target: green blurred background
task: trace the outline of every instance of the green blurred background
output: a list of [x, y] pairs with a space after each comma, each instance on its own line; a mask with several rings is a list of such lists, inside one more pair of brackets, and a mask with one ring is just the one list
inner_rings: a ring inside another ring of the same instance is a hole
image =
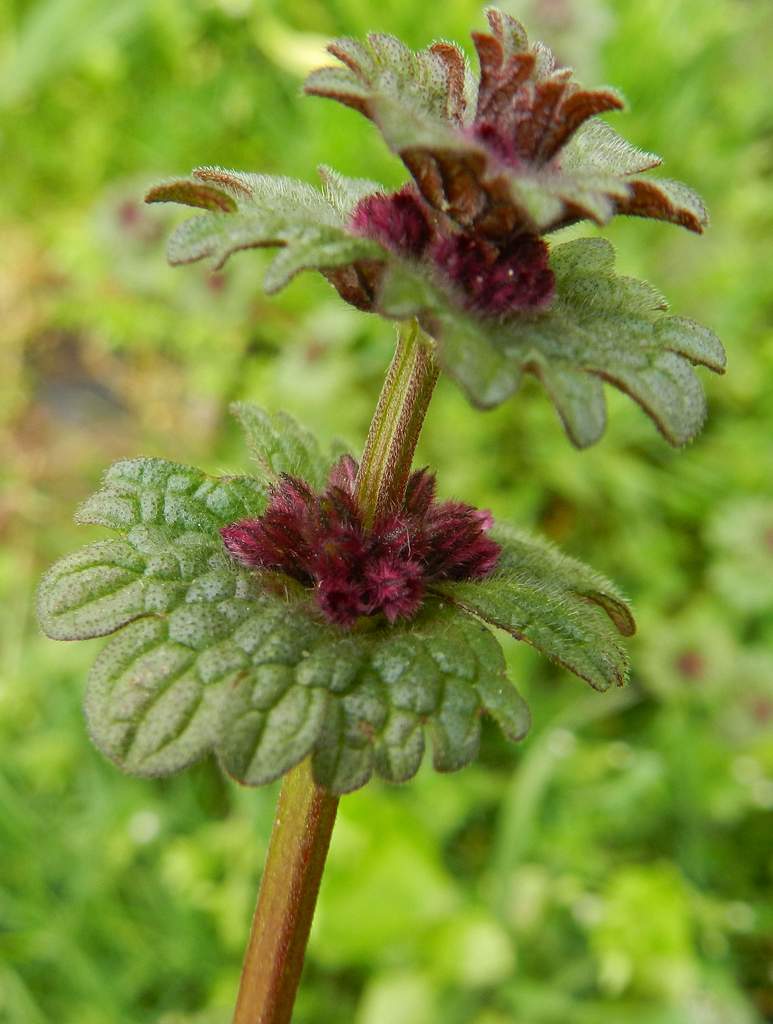
[[[534, 732], [517, 750], [486, 731], [480, 763], [452, 777], [425, 770], [405, 788], [374, 783], [342, 802], [295, 1020], [306, 1024], [750, 1024], [773, 1019], [773, 645], [773, 276], [769, 249], [773, 220], [772, 6], [768, 0], [546, 0], [509, 6], [589, 82], [620, 85], [632, 109], [613, 121], [635, 144], [666, 154], [666, 173], [689, 181], [707, 197], [715, 225], [702, 239], [665, 225], [619, 220], [607, 229], [624, 270], [664, 288], [676, 311], [710, 324], [727, 343], [730, 369], [725, 379], [704, 378], [711, 406], [708, 426], [691, 448], [673, 452], [633, 404], [610, 392], [609, 433], [589, 452], [574, 452], [536, 384], [493, 413], [473, 413], [452, 383], [440, 381], [419, 454], [438, 468], [442, 489], [544, 533], [620, 582], [634, 601], [641, 633], [632, 645], [633, 683], [623, 692], [599, 696], [513, 642], [506, 642], [512, 675], [533, 706]], [[228, 472], [247, 465], [226, 404], [242, 397], [294, 413], [324, 438], [342, 436], [359, 449], [393, 341], [390, 326], [343, 307], [325, 281], [306, 276], [270, 302], [259, 291], [263, 254], [241, 253], [221, 274], [164, 265], [164, 241], [179, 212], [139, 205], [146, 184], [206, 163], [313, 178], [317, 162], [397, 185], [402, 171], [357, 114], [300, 95], [300, 84], [330, 35], [390, 30], [417, 46], [441, 36], [463, 40], [482, 17], [474, 0], [417, 4], [411, 0], [7, 0], [0, 8], [0, 325], [0, 475], [0, 1020], [3, 1024], [224, 1023], [229, 1017], [277, 789], [238, 790], [209, 762], [182, 777], [158, 782], [124, 778], [88, 745], [80, 710], [84, 676], [99, 644], [57, 645], [39, 636], [32, 609], [36, 579], [50, 560], [95, 536], [71, 525], [71, 513], [110, 461], [128, 454], [162, 455]]]

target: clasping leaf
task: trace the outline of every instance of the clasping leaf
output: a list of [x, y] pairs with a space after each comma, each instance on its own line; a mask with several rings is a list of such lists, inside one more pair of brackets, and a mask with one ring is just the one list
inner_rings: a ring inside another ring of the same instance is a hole
[[597, 441], [604, 431], [606, 415], [602, 381], [610, 383], [632, 397], [648, 414], [671, 445], [683, 445], [697, 435], [706, 416], [705, 396], [692, 367], [700, 364], [720, 374], [725, 370], [725, 352], [712, 331], [687, 318], [666, 315], [667, 301], [647, 283], [614, 274], [614, 249], [605, 239], [580, 239], [554, 246], [549, 262], [556, 279], [556, 297], [546, 310], [496, 319], [476, 317], [454, 306], [449, 295], [412, 277], [407, 269], [396, 270], [384, 286], [384, 302], [404, 314], [412, 309], [438, 340], [440, 365], [456, 379], [473, 403], [483, 409], [497, 405], [516, 391], [525, 371], [538, 377], [546, 388], [574, 445], [583, 448]]
[[337, 794], [359, 788], [374, 774], [398, 783], [416, 774], [429, 736], [434, 767], [441, 772], [459, 769], [477, 756], [483, 713], [492, 715], [508, 739], [521, 740], [529, 726], [529, 711], [506, 675], [502, 651], [488, 623], [529, 642], [600, 689], [625, 678], [626, 662], [615, 631], [629, 634], [634, 628], [625, 602], [607, 581], [544, 544], [500, 524], [495, 533], [503, 553], [495, 574], [478, 581], [437, 583], [416, 617], [390, 625], [382, 615], [346, 629], [325, 620], [305, 587], [280, 574], [246, 568], [227, 557], [219, 532], [226, 525], [262, 514], [279, 473], [302, 472], [312, 481], [325, 481], [330, 460], [311, 436], [288, 417], [241, 404], [235, 410], [248, 431], [258, 475], [215, 478], [193, 468], [158, 459], [123, 460], [106, 472], [102, 488], [81, 506], [77, 521], [109, 528], [117, 537], [97, 541], [55, 564], [44, 577], [39, 592], [39, 619], [47, 635], [59, 640], [112, 635], [91, 670], [86, 699], [87, 726], [96, 745], [123, 769], [137, 775], [170, 775], [214, 750], [226, 772], [247, 785], [267, 783], [309, 756], [316, 780]]

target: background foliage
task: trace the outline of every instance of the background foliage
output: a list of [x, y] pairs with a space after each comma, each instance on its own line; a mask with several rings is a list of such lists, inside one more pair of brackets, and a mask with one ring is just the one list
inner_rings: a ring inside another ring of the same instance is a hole
[[[619, 249], [619, 266], [664, 288], [677, 312], [710, 324], [727, 344], [731, 367], [725, 380], [708, 379], [710, 423], [690, 449], [672, 452], [632, 403], [610, 393], [610, 428], [600, 444], [580, 454], [570, 448], [546, 398], [535, 385], [491, 414], [474, 413], [453, 384], [440, 382], [419, 455], [436, 466], [444, 490], [544, 533], [619, 582], [633, 599], [640, 624], [630, 688], [598, 695], [513, 642], [506, 645], [513, 676], [533, 707], [534, 732], [518, 749], [486, 731], [481, 763], [447, 779], [424, 769], [410, 787], [371, 786], [343, 800], [297, 1013], [298, 1024], [351, 1020], [358, 1024], [751, 1024], [773, 1018], [773, 911], [769, 813], [773, 803], [773, 332], [773, 275], [766, 269], [773, 205], [769, 56], [773, 12], [766, 0], [543, 2], [509, 5], [589, 81], [622, 86], [632, 108], [615, 122], [636, 145], [666, 154], [666, 173], [694, 184], [707, 199], [715, 224], [703, 239], [658, 224], [616, 221], [605, 232]], [[206, 162], [313, 178], [316, 162], [397, 184], [402, 171], [355, 113], [299, 96], [300, 82], [330, 35], [392, 30], [417, 46], [442, 35], [463, 40], [479, 14], [472, 0], [417, 6], [408, 0], [363, 4], [353, 0], [11, 0], [0, 8], [0, 146], [3, 158], [0, 386], [0, 537], [0, 1022], [11, 1024], [228, 1021], [276, 791], [237, 789], [208, 762], [184, 777], [155, 782], [123, 778], [89, 746], [79, 706], [92, 643], [65, 648], [40, 638], [31, 611], [41, 568], [81, 541], [70, 515], [111, 460], [140, 453], [172, 457], [224, 472], [248, 468], [226, 405], [239, 397], [290, 410], [325, 439], [340, 435], [359, 448], [392, 343], [391, 328], [341, 305], [325, 282], [303, 277], [276, 300], [259, 292], [261, 253], [244, 254], [215, 277], [198, 267], [169, 270], [163, 241], [180, 214], [138, 204], [147, 183]]]

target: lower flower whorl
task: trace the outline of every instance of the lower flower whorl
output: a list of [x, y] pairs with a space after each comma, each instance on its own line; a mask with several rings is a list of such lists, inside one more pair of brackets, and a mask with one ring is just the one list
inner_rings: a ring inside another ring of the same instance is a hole
[[489, 575], [501, 554], [499, 546], [485, 534], [494, 523], [490, 514], [459, 502], [436, 502], [434, 475], [424, 468], [411, 474], [402, 505], [366, 526], [353, 496], [357, 463], [346, 455], [332, 469], [327, 488], [318, 495], [304, 481], [284, 473], [273, 489], [265, 513], [259, 518], [237, 522], [220, 530], [228, 553], [242, 565], [259, 570], [282, 572], [314, 590], [317, 604], [329, 621], [349, 627], [360, 617], [384, 614], [389, 623], [416, 615], [432, 581], [472, 579]]

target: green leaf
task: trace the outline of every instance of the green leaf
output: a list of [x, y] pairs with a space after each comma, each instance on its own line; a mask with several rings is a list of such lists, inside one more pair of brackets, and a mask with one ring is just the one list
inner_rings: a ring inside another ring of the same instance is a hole
[[621, 175], [632, 175], [659, 166], [663, 161], [658, 155], [641, 150], [631, 144], [608, 124], [596, 118], [592, 118], [581, 125], [562, 150], [561, 160], [564, 167], [569, 170], [585, 168], [594, 168]]
[[603, 690], [614, 684], [621, 685], [627, 677], [627, 655], [617, 635], [631, 635], [636, 629], [629, 607], [614, 585], [583, 564], [562, 554], [553, 546], [513, 528], [498, 524], [491, 535], [503, 548], [495, 573], [479, 581], [436, 584], [433, 589], [469, 612], [529, 643], [556, 662], [586, 680], [596, 689]]
[[374, 242], [350, 234], [347, 229], [349, 215], [360, 199], [379, 190], [379, 185], [366, 180], [346, 178], [327, 168], [319, 168], [324, 185], [321, 190], [291, 178], [238, 172], [207, 167], [194, 170], [191, 178], [165, 182], [151, 189], [146, 196], [147, 203], [174, 202], [205, 208], [207, 212], [184, 222], [170, 238], [167, 255], [172, 264], [185, 264], [209, 257], [217, 268], [222, 266], [230, 255], [238, 250], [259, 247], [281, 248], [267, 270], [264, 281], [266, 290], [271, 293], [281, 290], [298, 272], [307, 269], [330, 269], [364, 260], [384, 259], [384, 250]]
[[[165, 616], [147, 617], [135, 622], [112, 639], [99, 656], [90, 677], [86, 708], [91, 734], [100, 749], [128, 772], [145, 776], [174, 773], [202, 756], [222, 737], [222, 707], [233, 709], [241, 695], [259, 693], [268, 723], [262, 745], [277, 770], [275, 777], [304, 757], [319, 728], [320, 695], [304, 694], [286, 699], [285, 679], [304, 652], [330, 632], [309, 618], [305, 605], [289, 604], [280, 596], [256, 590], [254, 575], [229, 568], [203, 576], [187, 590], [183, 602]], [[237, 749], [244, 733], [245, 719], [240, 719], [227, 739], [232, 749]]]
[[[556, 295], [550, 307], [543, 312], [513, 315], [505, 319], [475, 317], [453, 306], [453, 296], [423, 287], [424, 310], [417, 309], [426, 329], [438, 339], [440, 366], [457, 381], [474, 404], [485, 409], [498, 404], [517, 390], [523, 372], [532, 373], [543, 382], [573, 443], [580, 449], [596, 442], [604, 431], [606, 413], [601, 381], [609, 382], [630, 396], [645, 410], [671, 445], [684, 445], [700, 431], [706, 412], [704, 393], [692, 367], [699, 364], [721, 374], [726, 358], [721, 343], [710, 330], [686, 318], [665, 315], [666, 302], [649, 284], [614, 274], [614, 249], [604, 239], [579, 239], [553, 247], [550, 263], [556, 277]], [[387, 303], [395, 288], [387, 283], [385, 292]]]
[[248, 672], [258, 679], [264, 665], [290, 660], [325, 629], [280, 596], [260, 589], [258, 576], [233, 564], [224, 553], [218, 529], [236, 520], [261, 514], [266, 502], [266, 486], [253, 478], [212, 478], [200, 471], [161, 460], [139, 459], [117, 463], [106, 474], [103, 488], [82, 506], [77, 520], [118, 529], [125, 535], [120, 539], [99, 542], [57, 563], [45, 576], [39, 593], [39, 617], [45, 632], [57, 639], [79, 639], [120, 631], [102, 651], [91, 673], [86, 704], [90, 732], [97, 746], [125, 770], [140, 775], [170, 774], [206, 754], [218, 737], [223, 693]]
[[323, 622], [310, 594], [282, 577], [247, 570], [227, 558], [218, 531], [222, 526], [263, 513], [272, 476], [291, 468], [324, 481], [326, 465], [314, 440], [288, 418], [241, 405], [237, 411], [248, 430], [266, 481], [245, 477], [213, 478], [199, 470], [155, 458], [120, 461], [106, 473], [102, 488], [82, 505], [76, 519], [118, 531], [121, 536], [99, 541], [61, 560], [44, 576], [39, 593], [39, 617], [46, 634], [57, 639], [79, 639], [113, 634], [90, 672], [86, 703], [89, 731], [98, 748], [127, 772], [144, 776], [166, 775], [184, 768], [214, 748], [227, 771], [248, 785], [271, 781], [311, 754], [316, 778], [334, 792], [345, 792], [364, 784], [374, 772], [391, 781], [404, 781], [418, 770], [428, 731], [438, 771], [456, 770], [476, 757], [482, 712], [490, 711], [511, 739], [520, 739], [528, 727], [528, 710], [505, 678], [502, 653], [490, 630], [458, 608], [431, 599], [416, 620], [393, 627], [369, 621], [367, 631], [345, 631]]
[[245, 433], [250, 451], [267, 481], [271, 484], [280, 474], [287, 473], [308, 481], [316, 490], [322, 490], [326, 482], [330, 460], [324, 458], [316, 438], [289, 415], [283, 412], [268, 413], [252, 403], [236, 402], [231, 405], [231, 411], [238, 419]]
[[76, 515], [76, 521], [104, 526], [125, 533], [124, 538], [97, 542], [59, 561], [45, 574], [39, 590], [38, 615], [44, 631], [54, 639], [81, 639], [108, 634], [144, 614], [166, 614], [183, 600], [188, 588], [212, 569], [225, 564], [217, 529], [241, 518], [259, 515], [265, 506], [266, 489], [259, 481], [247, 477], [213, 478], [199, 470], [158, 459], [137, 459], [118, 462], [106, 473], [101, 490], [83, 504]]
[[521, 739], [529, 727], [528, 709], [506, 678], [501, 649], [487, 628], [454, 608], [430, 602], [414, 622], [358, 634], [343, 634], [326, 626], [314, 638], [307, 632], [299, 639], [295, 622], [281, 624], [288, 640], [281, 645], [282, 655], [263, 668], [265, 674], [245, 673], [228, 695], [223, 708], [219, 756], [226, 770], [245, 784], [261, 784], [275, 778], [311, 752], [315, 779], [335, 793], [348, 792], [365, 784], [374, 772], [391, 782], [405, 781], [415, 774], [423, 757], [425, 728], [433, 741], [433, 763], [438, 771], [456, 771], [478, 754], [481, 712], [490, 711], [511, 739]]
[[321, 730], [328, 696], [323, 689], [310, 689], [298, 686], [296, 681], [299, 668], [315, 649], [335, 641], [335, 630], [312, 619], [307, 603], [289, 604], [277, 596], [263, 594], [259, 606], [234, 637], [235, 644], [247, 654], [246, 663], [229, 688], [221, 710], [216, 749], [224, 768], [242, 783], [261, 784], [277, 778], [304, 758], [311, 750]]
[[498, 523], [493, 534], [503, 550], [499, 565], [500, 570], [513, 569], [530, 573], [536, 578], [541, 574], [549, 577], [579, 597], [603, 608], [621, 635], [630, 636], [635, 633], [635, 624], [627, 600], [615, 585], [604, 576], [582, 562], [564, 554], [552, 543], [509, 525]]
[[226, 681], [247, 659], [229, 640], [256, 608], [253, 582], [229, 564], [220, 541], [219, 528], [243, 517], [259, 515], [265, 506], [266, 489], [259, 481], [248, 477], [213, 478], [199, 470], [158, 459], [138, 459], [119, 462], [106, 473], [102, 488], [80, 508], [76, 520], [121, 531], [123, 537], [98, 542], [61, 560], [42, 578], [38, 602], [39, 619], [46, 634], [57, 639], [83, 639], [123, 630], [103, 649], [91, 673], [86, 710], [92, 737], [101, 750], [127, 770], [139, 774], [166, 774], [180, 769], [203, 754], [214, 741], [221, 692]]
[[108, 634], [146, 613], [146, 590], [142, 583], [147, 561], [133, 544], [112, 540], [93, 544], [58, 561], [43, 577], [39, 593], [38, 613], [41, 626], [50, 638], [62, 640], [85, 639]]
[[378, 125], [391, 147], [397, 152], [420, 141], [437, 144], [455, 138], [447, 130], [469, 116], [476, 91], [474, 80], [461, 49], [447, 42], [414, 52], [394, 36], [372, 32], [363, 43], [349, 38], [338, 39], [327, 48], [346, 66], [320, 68], [309, 74], [304, 87], [307, 94], [333, 98], [365, 114]]
[[440, 341], [439, 358], [442, 369], [458, 382], [475, 406], [486, 409], [495, 407], [511, 396], [519, 387], [523, 373], [521, 366], [487, 341], [485, 324], [477, 324], [472, 318], [458, 317], [457, 312], [444, 309], [433, 317], [433, 322], [426, 327]]

